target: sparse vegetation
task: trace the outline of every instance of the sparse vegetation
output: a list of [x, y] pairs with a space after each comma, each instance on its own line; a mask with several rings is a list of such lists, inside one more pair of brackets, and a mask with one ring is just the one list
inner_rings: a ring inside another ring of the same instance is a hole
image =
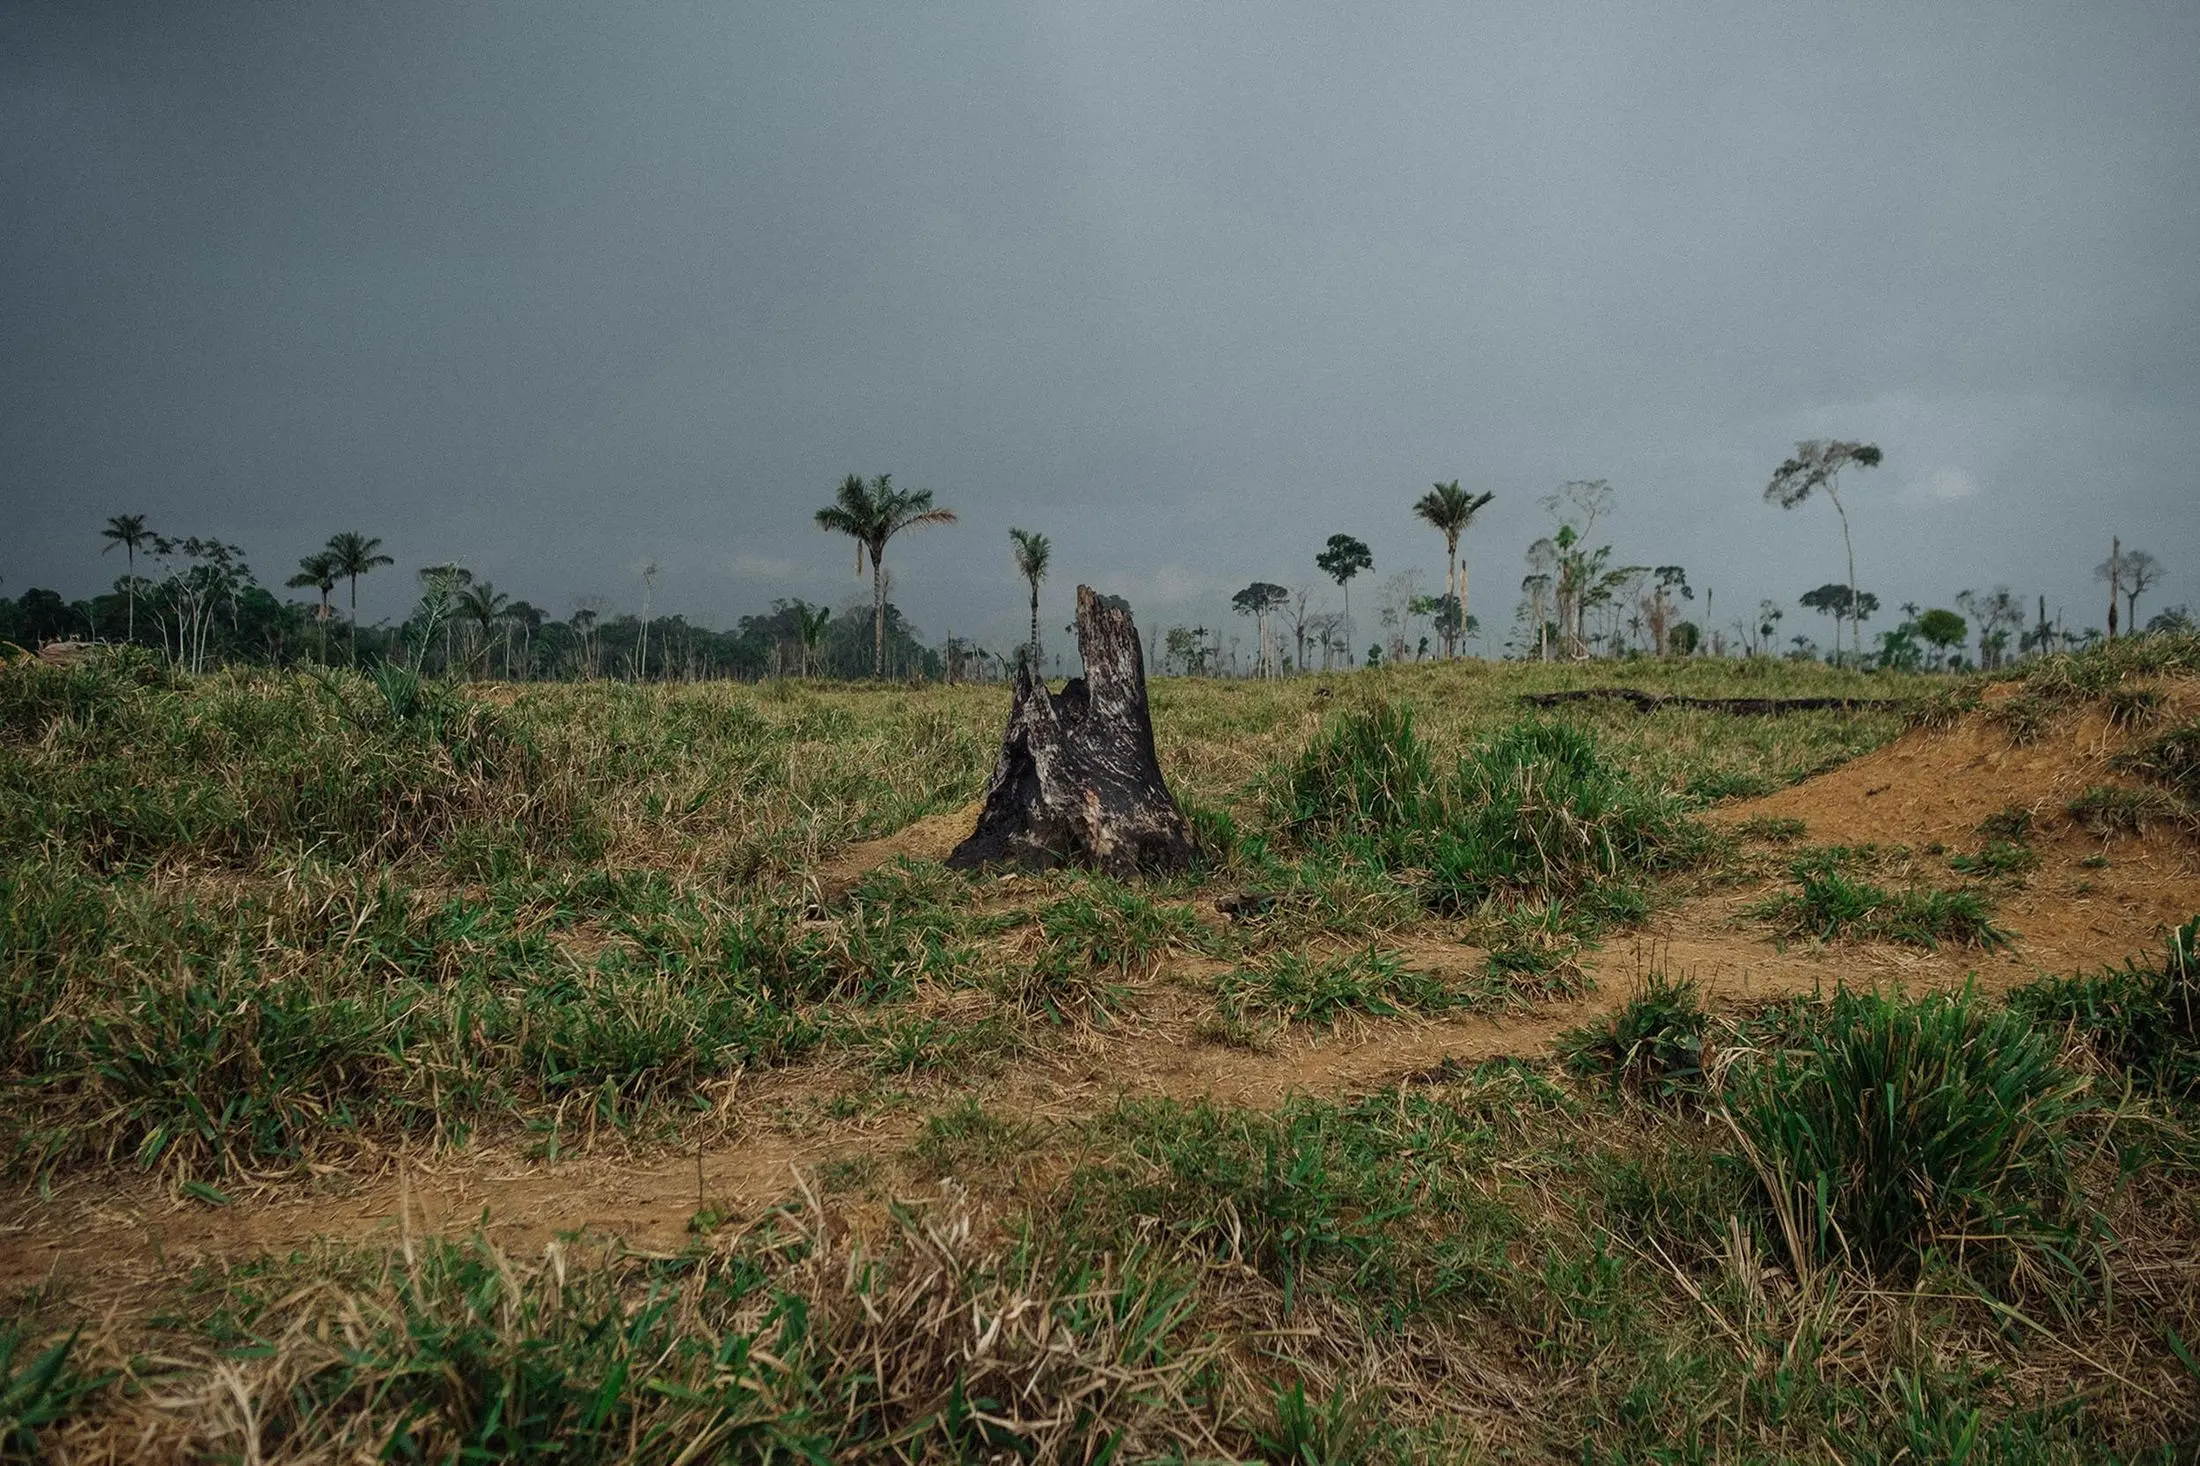
[[2116, 970], [2043, 979], [2012, 994], [2011, 1005], [2040, 1023], [2058, 1025], [2079, 1038], [2146, 1092], [2182, 1096], [2200, 1094], [2200, 917], [2171, 933], [2158, 960], [2143, 963], [2129, 958]]
[[1217, 998], [1225, 1018], [1238, 1025], [1265, 1018], [1327, 1027], [1348, 1014], [1388, 1016], [1407, 1011], [1438, 1011], [1466, 1001], [1430, 975], [1410, 970], [1399, 957], [1371, 949], [1326, 961], [1289, 950], [1233, 969], [1218, 981]]
[[2086, 832], [2101, 837], [2132, 836], [2143, 834], [2150, 826], [2176, 819], [2180, 812], [2177, 804], [2171, 797], [2157, 789], [2101, 784], [2095, 784], [2067, 802], [2064, 811]]
[[1990, 902], [1980, 891], [1913, 888], [1891, 891], [1847, 872], [1837, 852], [1820, 852], [1797, 860], [1791, 868], [1794, 886], [1754, 905], [1750, 912], [1787, 936], [1820, 940], [1884, 940], [1933, 948], [1944, 942], [1992, 949], [2008, 941], [2008, 934], [1992, 924]]
[[[1956, 853], [1810, 845], [1793, 818], [1737, 817], [1731, 846], [1691, 813], [1713, 787], [1778, 787], [1901, 732], [1903, 714], [1878, 707], [1754, 719], [1585, 705], [1523, 721], [1515, 694], [1587, 681], [1580, 668], [1397, 668], [1329, 707], [1290, 683], [1164, 682], [1155, 691], [1161, 757], [1209, 843], [1208, 865], [1164, 883], [1121, 883], [1074, 871], [969, 879], [919, 857], [841, 871], [845, 846], [971, 799], [990, 762], [998, 689], [535, 687], [492, 695], [425, 677], [185, 675], [128, 654], [0, 678], [0, 1134], [26, 1222], [143, 1174], [210, 1231], [331, 1191], [351, 1230], [312, 1245], [232, 1248], [196, 1272], [134, 1257], [127, 1301], [68, 1271], [14, 1296], [0, 1347], [0, 1438], [15, 1455], [673, 1460], [684, 1450], [806, 1459], [1941, 1459], [1986, 1446], [2012, 1460], [2154, 1459], [2199, 1428], [2189, 1389], [2195, 1061], [2190, 928], [2157, 957], [1988, 997], [1754, 997], [1666, 972], [1648, 917], [1787, 865], [1786, 930], [1982, 949], [2000, 938], [1987, 898], [2037, 857], [2072, 863], [2009, 809]], [[439, 1170], [662, 1169], [680, 1195], [647, 1245], [434, 1228], [367, 1232], [393, 1153]], [[1691, 662], [1640, 675], [1719, 696], [1774, 673]], [[722, 1163], [772, 1139], [801, 1158], [734, 1182]], [[1547, 1033], [1483, 1064], [1439, 1038]], [[1805, 696], [1857, 672], [1777, 668]], [[1952, 892], [1920, 886], [1944, 857], [1978, 880]], [[1217, 1065], [1211, 1088], [1177, 1084], [1163, 1065]], [[1653, 975], [1614, 990], [1631, 941]], [[1420, 1057], [1349, 1068], [1404, 1037]], [[1855, 953], [1812, 956], [1838, 989]], [[2075, 1402], [2041, 1409], [2016, 1378]]]
[[1634, 1098], [1670, 1102], [1702, 1093], [1706, 1087], [1705, 1048], [1710, 1020], [1693, 985], [1659, 972], [1610, 1019], [1600, 1024], [1571, 1030], [1559, 1038], [1558, 1053], [1568, 1069], [1579, 1075], [1601, 1078]]

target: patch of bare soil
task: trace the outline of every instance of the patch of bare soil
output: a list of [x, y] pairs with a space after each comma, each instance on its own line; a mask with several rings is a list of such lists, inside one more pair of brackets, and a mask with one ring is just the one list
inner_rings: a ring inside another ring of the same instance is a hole
[[822, 895], [829, 899], [855, 885], [864, 875], [897, 859], [931, 862], [943, 861], [953, 848], [972, 832], [982, 808], [982, 799], [952, 811], [925, 817], [895, 833], [875, 840], [856, 842], [818, 867], [811, 876]]
[[[1926, 845], [1935, 841], [1966, 849], [1976, 845], [1978, 823], [2004, 808], [2024, 808], [2045, 829], [2069, 825], [2061, 806], [2093, 784], [2129, 782], [2110, 768], [2109, 759], [2135, 737], [2114, 725], [2104, 709], [2096, 706], [2067, 713], [2029, 744], [2019, 744], [1991, 717], [1973, 714], [1945, 732], [1920, 731], [1806, 781], [1757, 800], [1725, 809], [1715, 817], [1734, 824], [1754, 816], [1801, 817], [1814, 843]], [[2182, 721], [2200, 712], [2200, 684], [2182, 680], [2165, 688], [2165, 717]], [[1990, 689], [1989, 706], [2009, 700], [2018, 687], [2009, 683]]]
[[[1620, 1008], [1653, 970], [1692, 978], [1712, 1006], [1739, 1007], [1846, 986], [1916, 992], [1973, 982], [1990, 991], [2156, 951], [2166, 930], [2200, 911], [2200, 842], [2177, 830], [2102, 842], [2085, 835], [2061, 811], [2061, 801], [2111, 776], [2106, 762], [2124, 738], [2098, 714], [2081, 714], [2033, 745], [2014, 746], [1999, 728], [1975, 719], [1947, 733], [1920, 733], [1791, 789], [1719, 813], [1731, 825], [1762, 815], [1801, 817], [1813, 842], [1977, 848], [1977, 822], [2011, 804], [2035, 811], [2040, 868], [1999, 896], [1995, 919], [2014, 939], [2002, 950], [1773, 942], [1746, 908], [1772, 887], [1725, 889], [1681, 902], [1629, 937], [1583, 959], [1595, 991], [1497, 1016], [1367, 1019], [1324, 1032], [1292, 1030], [1257, 1048], [1226, 1047], [1210, 1038], [1215, 963], [1185, 955], [1136, 986], [1133, 1007], [1104, 1026], [1062, 1030], [988, 1076], [921, 1081], [918, 1090], [974, 1097], [997, 1113], [1042, 1123], [1075, 1121], [1125, 1096], [1152, 1095], [1269, 1107], [1292, 1094], [1331, 1095], [1378, 1090], [1444, 1064], [1543, 1054], [1562, 1031]], [[502, 1243], [537, 1243], [563, 1231], [609, 1231], [642, 1248], [676, 1248], [700, 1205], [749, 1215], [790, 1192], [796, 1169], [866, 1157], [890, 1166], [918, 1133], [912, 1107], [850, 1120], [818, 1119], [835, 1076], [801, 1071], [757, 1080], [734, 1102], [742, 1118], [733, 1138], [674, 1155], [543, 1160], [490, 1147], [391, 1164], [377, 1175], [289, 1188], [222, 1207], [173, 1200], [151, 1183], [102, 1177], [64, 1182], [50, 1199], [22, 1198], [0, 1209], [0, 1286], [23, 1286], [58, 1272], [78, 1285], [146, 1276], [194, 1260], [282, 1253], [318, 1239], [353, 1240], [484, 1228]], [[816, 873], [821, 890], [841, 890], [891, 858], [939, 859], [972, 827], [975, 805], [850, 849]], [[1483, 954], [1424, 934], [1385, 941], [1424, 971], [1473, 973]]]

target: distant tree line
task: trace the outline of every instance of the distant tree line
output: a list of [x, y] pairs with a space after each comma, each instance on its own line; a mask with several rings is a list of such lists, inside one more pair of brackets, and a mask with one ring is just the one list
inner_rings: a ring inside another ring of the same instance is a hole
[[[775, 600], [768, 612], [742, 616], [731, 630], [714, 629], [647, 612], [647, 572], [643, 613], [610, 613], [602, 602], [587, 598], [561, 619], [450, 562], [416, 570], [417, 601], [398, 621], [361, 624], [356, 613], [358, 580], [395, 564], [376, 538], [344, 531], [301, 560], [283, 588], [310, 592], [313, 600], [280, 599], [254, 572], [242, 547], [206, 537], [168, 537], [149, 528], [141, 514], [111, 518], [101, 536], [124, 555], [126, 571], [110, 592], [74, 602], [49, 589], [33, 588], [14, 599], [0, 598], [0, 641], [27, 648], [58, 641], [125, 643], [147, 647], [185, 671], [204, 671], [230, 662], [265, 665], [398, 663], [423, 674], [455, 678], [693, 680], [787, 676], [941, 678], [947, 669], [942, 650], [928, 647], [896, 606], [883, 599], [840, 614], [795, 598]], [[997, 675], [1002, 660], [964, 648], [964, 675]]]
[[[74, 602], [39, 587], [0, 602], [0, 641], [26, 647], [68, 639], [138, 644], [193, 672], [228, 663], [396, 663], [421, 674], [453, 678], [689, 680], [784, 677], [997, 680], [1021, 661], [1045, 671], [1039, 592], [1053, 556], [1047, 535], [1010, 528], [1011, 563], [1028, 588], [1028, 639], [1004, 652], [955, 636], [932, 648], [891, 601], [885, 549], [903, 530], [957, 522], [928, 490], [903, 490], [881, 475], [847, 475], [814, 523], [854, 542], [856, 572], [870, 572], [871, 600], [834, 610], [790, 597], [721, 630], [650, 612], [656, 564], [641, 567], [641, 613], [611, 613], [605, 601], [585, 598], [562, 620], [449, 562], [416, 570], [417, 600], [401, 620], [362, 625], [357, 612], [359, 580], [395, 564], [376, 537], [345, 530], [299, 561], [282, 588], [311, 593], [312, 600], [281, 599], [257, 578], [242, 547], [206, 536], [169, 537], [137, 514], [114, 515], [100, 531], [104, 553], [122, 552], [124, 571], [110, 592]], [[1801, 592], [1795, 603], [1832, 621], [1831, 646], [1783, 626], [1784, 606], [1769, 598], [1722, 628], [1683, 565], [1625, 562], [1597, 533], [1616, 497], [1608, 480], [1570, 480], [1540, 499], [1552, 528], [1531, 542], [1503, 655], [1535, 660], [1726, 655], [1820, 658], [1869, 670], [1995, 669], [2020, 656], [2075, 648], [2140, 627], [2139, 600], [2157, 587], [2165, 569], [2153, 555], [2115, 540], [2094, 575], [2107, 586], [2107, 628], [2073, 628], [2003, 586], [1958, 591], [1947, 608], [1904, 602], [1898, 622], [1864, 639], [1882, 603], [1858, 582], [1843, 475], [1884, 462], [1876, 444], [1827, 439], [1801, 442], [1769, 479], [1764, 500], [1790, 510], [1821, 496], [1834, 507], [1842, 533], [1844, 579]], [[1256, 579], [1230, 598], [1236, 624], [1149, 625], [1148, 661], [1161, 673], [1261, 677], [1459, 657], [1483, 629], [1470, 610], [1461, 541], [1495, 495], [1438, 481], [1406, 509], [1445, 544], [1441, 590], [1408, 566], [1375, 587], [1374, 636], [1362, 645], [1353, 617], [1352, 583], [1376, 564], [1365, 540], [1335, 532], [1310, 557], [1315, 572], [1338, 587], [1340, 608], [1316, 601], [1316, 587]], [[2190, 629], [2193, 617], [2182, 604], [2156, 610], [2145, 631]]]

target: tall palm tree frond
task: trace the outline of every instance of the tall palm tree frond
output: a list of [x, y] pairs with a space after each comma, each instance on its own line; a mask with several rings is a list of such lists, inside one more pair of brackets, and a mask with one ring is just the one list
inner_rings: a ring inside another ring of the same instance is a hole
[[860, 574], [868, 551], [874, 583], [874, 677], [884, 673], [885, 583], [882, 564], [885, 545], [898, 531], [919, 525], [957, 522], [954, 512], [934, 506], [931, 490], [902, 491], [892, 488], [890, 475], [878, 474], [867, 484], [858, 474], [846, 476], [838, 487], [835, 503], [815, 511], [815, 522], [824, 530], [846, 534], [856, 541], [856, 569]]
[[1017, 570], [1030, 582], [1030, 650], [1033, 674], [1037, 677], [1041, 653], [1038, 613], [1038, 588], [1047, 571], [1051, 552], [1051, 542], [1046, 535], [1012, 527], [1009, 531]]
[[333, 559], [335, 572], [349, 580], [350, 640], [352, 659], [356, 663], [356, 598], [358, 578], [378, 567], [394, 565], [394, 558], [380, 552], [380, 537], [369, 537], [353, 530], [332, 535], [325, 550]]
[[101, 549], [103, 555], [119, 545], [125, 549], [128, 571], [125, 583], [127, 610], [126, 640], [134, 641], [134, 607], [136, 580], [134, 572], [134, 557], [137, 550], [158, 537], [148, 528], [144, 514], [124, 514], [110, 517], [100, 534], [110, 542]]
[[[1495, 496], [1491, 491], [1478, 496], [1467, 493], [1456, 479], [1448, 483], [1438, 483], [1413, 506], [1414, 514], [1445, 535], [1447, 547], [1446, 592], [1458, 603], [1458, 625], [1463, 628], [1466, 614], [1463, 570], [1458, 559], [1459, 540], [1477, 515]], [[1445, 637], [1448, 652], [1452, 642], [1452, 634], [1447, 630]]]

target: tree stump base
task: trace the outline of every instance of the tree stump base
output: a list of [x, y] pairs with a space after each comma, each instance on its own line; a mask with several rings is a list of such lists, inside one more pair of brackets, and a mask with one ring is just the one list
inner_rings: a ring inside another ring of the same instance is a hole
[[948, 867], [967, 870], [1000, 863], [1038, 871], [1066, 864], [1088, 866], [1117, 877], [1181, 870], [1196, 850], [1189, 825], [1165, 783], [1155, 751], [1140, 644], [1127, 604], [1078, 586], [1077, 635], [1087, 675], [1069, 681], [1060, 694], [1051, 693], [1027, 661], [1019, 665], [1002, 747], [975, 830], [947, 858]]

